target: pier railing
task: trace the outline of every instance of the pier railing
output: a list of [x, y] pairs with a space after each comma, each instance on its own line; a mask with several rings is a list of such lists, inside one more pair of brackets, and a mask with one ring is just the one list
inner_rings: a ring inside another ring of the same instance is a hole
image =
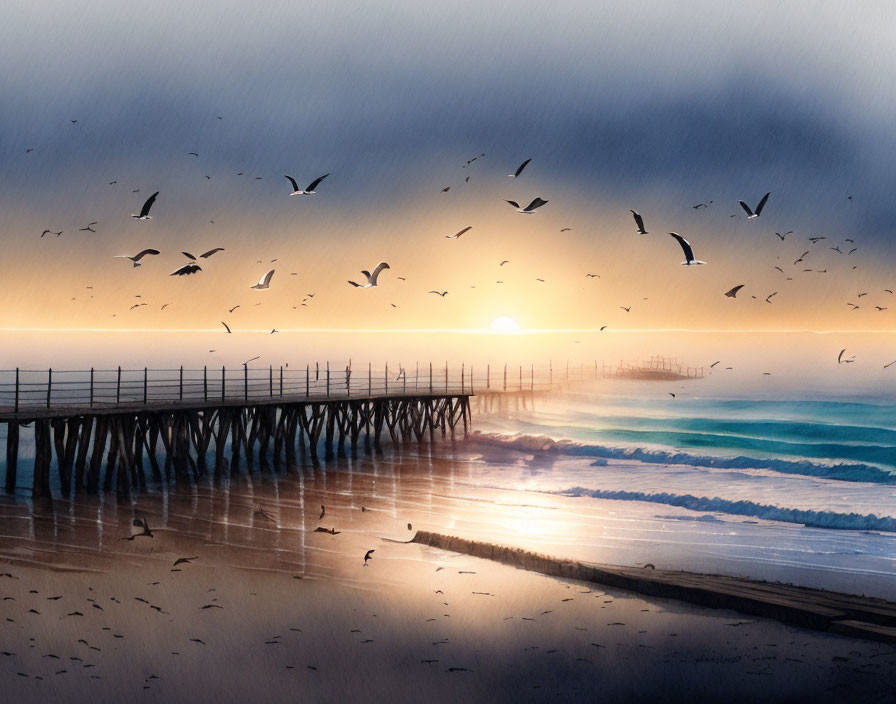
[[64, 408], [102, 409], [141, 406], [249, 403], [273, 400], [316, 400], [416, 395], [469, 395], [480, 393], [544, 392], [561, 390], [599, 378], [605, 373], [605, 366], [596, 362], [584, 364], [550, 363], [538, 365], [501, 364], [461, 365], [425, 363], [352, 366], [317, 363], [298, 368], [289, 366], [173, 368], [95, 368], [87, 370], [23, 369], [0, 370], [0, 411], [17, 413], [21, 410]]

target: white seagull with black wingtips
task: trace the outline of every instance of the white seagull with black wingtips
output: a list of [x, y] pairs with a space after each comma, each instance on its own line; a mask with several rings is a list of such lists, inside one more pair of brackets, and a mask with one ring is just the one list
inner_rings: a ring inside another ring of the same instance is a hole
[[687, 261], [680, 263], [683, 265], [699, 265], [706, 264], [706, 262], [701, 260], [696, 260], [694, 257], [693, 251], [689, 242], [677, 233], [672, 232], [668, 233], [677, 240], [681, 246]]
[[147, 220], [153, 218], [148, 214], [157, 197], [159, 192], [155, 192], [144, 203], [139, 214], [132, 214], [131, 217], [140, 220]]
[[389, 263], [381, 262], [375, 269], [372, 274], [366, 270], [362, 270], [361, 273], [365, 275], [367, 282], [364, 284], [359, 284], [353, 281], [348, 281], [353, 287], [368, 288], [374, 287], [378, 285], [378, 277], [384, 269], [390, 269]]
[[312, 195], [316, 193], [315, 188], [330, 174], [328, 173], [314, 180], [303, 190], [300, 190], [295, 179], [288, 175], [284, 175], [290, 182], [293, 187], [293, 192], [289, 194], [292, 196], [301, 195]]
[[259, 279], [258, 283], [250, 287], [251, 289], [265, 290], [269, 288], [270, 282], [276, 270], [271, 270]]
[[507, 200], [506, 202], [516, 208], [518, 213], [525, 214], [534, 214], [536, 209], [548, 203], [548, 201], [544, 200], [537, 196], [529, 205], [523, 208], [515, 201]]

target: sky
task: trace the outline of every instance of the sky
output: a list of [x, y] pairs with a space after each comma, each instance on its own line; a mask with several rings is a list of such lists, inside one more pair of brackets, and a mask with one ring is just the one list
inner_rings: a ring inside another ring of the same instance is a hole
[[[892, 125], [896, 63], [892, 37], [896, 8], [885, 2], [743, 2], [732, 8], [715, 2], [539, 3], [332, 3], [156, 2], [141, 8], [103, 0], [84, 3], [18, 2], [0, 11], [0, 236], [4, 242], [0, 326], [12, 341], [21, 328], [143, 330], [243, 330], [486, 329], [497, 316], [512, 316], [524, 329], [893, 330], [896, 251], [891, 242], [896, 209], [890, 190], [896, 142]], [[383, 260], [391, 264], [375, 289], [357, 289], [347, 284]], [[194, 276], [170, 277], [186, 258], [222, 246]], [[706, 266], [686, 267], [672, 230], [687, 237]], [[290, 197], [286, 173], [303, 185], [328, 173], [314, 196]], [[533, 215], [519, 215], [504, 200], [527, 202], [538, 195], [549, 202]], [[772, 193], [761, 217], [748, 221], [737, 200], [755, 205], [767, 191]], [[162, 251], [135, 269], [125, 258], [149, 246]], [[129, 217], [157, 190], [152, 221]], [[268, 291], [249, 289], [270, 268], [276, 271]], [[642, 213], [649, 235], [638, 235], [629, 208]], [[533, 160], [517, 180], [506, 178], [528, 157]], [[743, 283], [736, 299], [722, 293]], [[444, 237], [471, 226], [459, 240]], [[94, 220], [96, 233], [78, 231]]]

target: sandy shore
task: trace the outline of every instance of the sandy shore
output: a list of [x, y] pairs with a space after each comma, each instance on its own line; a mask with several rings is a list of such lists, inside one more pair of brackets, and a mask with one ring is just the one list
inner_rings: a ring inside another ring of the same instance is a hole
[[[495, 504], [483, 501], [461, 506], [455, 496], [419, 492], [420, 474], [413, 479], [393, 473], [351, 475], [330, 469], [289, 478], [258, 477], [217, 490], [203, 486], [179, 492], [142, 495], [133, 507], [99, 499], [77, 505], [32, 506], [24, 501], [0, 501], [0, 574], [0, 626], [0, 680], [10, 701], [184, 701], [389, 701], [408, 702], [604, 700], [611, 701], [840, 701], [846, 696], [884, 702], [896, 695], [896, 649], [883, 644], [809, 631], [774, 622], [542, 576], [477, 558], [406, 542], [415, 530], [487, 526]], [[155, 536], [126, 540], [134, 514], [146, 516]], [[198, 560], [173, 567], [176, 558], [198, 556]], [[319, 526], [338, 530], [337, 536], [313, 531]], [[366, 568], [362, 559], [368, 549], [376, 550]]]

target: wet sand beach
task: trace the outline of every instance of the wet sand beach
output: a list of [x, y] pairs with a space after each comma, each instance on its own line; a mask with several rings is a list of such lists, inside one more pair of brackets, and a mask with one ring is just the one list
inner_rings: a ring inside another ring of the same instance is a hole
[[[848, 692], [870, 701], [887, 701], [896, 692], [896, 649], [886, 644], [811, 631], [773, 621], [536, 574], [485, 560], [408, 542], [417, 530], [455, 531], [498, 542], [509, 537], [508, 521], [524, 519], [535, 498], [523, 492], [451, 491], [463, 468], [423, 454], [387, 455], [382, 461], [360, 460], [288, 475], [256, 474], [215, 487], [210, 483], [140, 495], [131, 506], [102, 497], [46, 505], [4, 498], [0, 512], [0, 574], [0, 631], [5, 655], [0, 656], [0, 676], [15, 701], [120, 701], [124, 696], [163, 701], [281, 701], [288, 697], [311, 701], [520, 701], [593, 700], [596, 695], [611, 701], [838, 701]], [[575, 525], [575, 519], [560, 517], [568, 497], [540, 497], [539, 513], [557, 514], [557, 523]], [[134, 516], [144, 516], [155, 536], [130, 539]], [[567, 529], [562, 524], [535, 544], [558, 540]], [[180, 556], [198, 559], [174, 566]]]

